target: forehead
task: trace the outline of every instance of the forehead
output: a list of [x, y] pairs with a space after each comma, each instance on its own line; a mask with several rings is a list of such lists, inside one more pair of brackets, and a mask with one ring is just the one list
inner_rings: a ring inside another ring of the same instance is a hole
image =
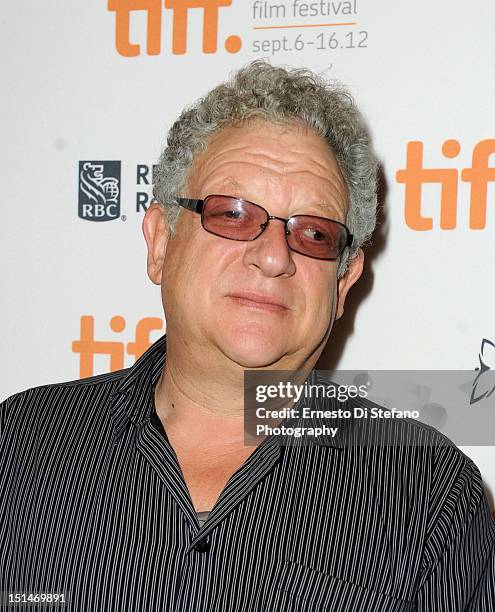
[[345, 204], [347, 191], [345, 182], [334, 154], [323, 138], [307, 127], [295, 122], [282, 125], [256, 120], [248, 123], [226, 127], [211, 137], [204, 152], [197, 156], [192, 166], [188, 183], [189, 188], [195, 192], [195, 197], [203, 197], [209, 194], [230, 191], [230, 195], [242, 195], [247, 199], [262, 196], [272, 197], [274, 191], [291, 199], [308, 196], [323, 204], [328, 201], [334, 208], [336, 203], [341, 207]]

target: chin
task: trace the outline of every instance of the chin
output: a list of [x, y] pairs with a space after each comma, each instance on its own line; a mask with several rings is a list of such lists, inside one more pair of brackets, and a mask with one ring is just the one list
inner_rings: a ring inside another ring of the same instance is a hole
[[261, 338], [258, 336], [243, 336], [242, 338], [238, 338], [233, 342], [220, 345], [222, 352], [232, 361], [244, 368], [250, 368], [255, 369], [268, 367], [278, 362], [286, 353], [282, 346], [282, 342], [272, 341], [266, 337]]

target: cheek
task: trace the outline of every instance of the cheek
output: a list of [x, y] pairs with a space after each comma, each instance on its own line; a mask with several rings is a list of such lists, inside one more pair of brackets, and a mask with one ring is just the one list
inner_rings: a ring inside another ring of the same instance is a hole
[[191, 248], [192, 241], [183, 238], [187, 236], [188, 228], [181, 227], [177, 229], [176, 233], [169, 241], [166, 252], [164, 261], [162, 279], [162, 297], [165, 308], [171, 313], [175, 310], [176, 312], [182, 310], [184, 303], [191, 303], [188, 294], [192, 288], [191, 279], [197, 278], [195, 271], [197, 264], [195, 260], [195, 249]]
[[305, 280], [305, 284], [308, 288], [306, 295], [306, 308], [312, 320], [313, 324], [317, 321], [316, 327], [326, 327], [334, 315], [336, 304], [336, 289], [337, 285], [336, 278], [336, 274], [320, 263], [318, 269], [313, 271]]
[[228, 246], [240, 244], [224, 240], [207, 233], [200, 225], [192, 224], [187, 227], [180, 228], [168, 245], [164, 263], [162, 289], [164, 301], [170, 308], [174, 306], [182, 310], [192, 311], [205, 308], [209, 301], [211, 290], [217, 288], [223, 276], [222, 271], [226, 265], [225, 261], [233, 258]]
[[169, 277], [180, 278], [184, 279], [190, 277], [194, 270], [200, 258], [201, 246], [201, 240], [205, 232], [202, 228], [198, 219], [183, 218], [179, 217], [175, 234], [171, 237], [167, 246], [164, 265]]

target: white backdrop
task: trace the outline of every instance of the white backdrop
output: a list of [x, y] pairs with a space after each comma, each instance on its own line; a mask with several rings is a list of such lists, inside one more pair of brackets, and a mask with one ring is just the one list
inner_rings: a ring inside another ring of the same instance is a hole
[[[266, 57], [276, 64], [305, 65], [349, 85], [369, 123], [384, 173], [384, 209], [374, 246], [369, 250], [366, 274], [326, 351], [326, 360], [342, 368], [397, 369], [475, 369], [483, 338], [495, 342], [494, 287], [495, 169], [495, 126], [492, 113], [495, 96], [493, 27], [495, 4], [487, 1], [427, 0], [406, 3], [383, 0], [322, 1], [280, 0], [203, 0], [204, 8], [188, 8], [188, 0], [76, 0], [35, 2], [20, 0], [2, 5], [1, 29], [3, 50], [2, 139], [2, 221], [1, 231], [2, 293], [1, 398], [28, 387], [101, 372], [134, 362], [135, 354], [163, 332], [159, 290], [146, 279], [145, 248], [140, 226], [150, 187], [138, 178], [156, 162], [168, 128], [183, 107], [225, 78], [231, 70], [255, 58]], [[93, 175], [98, 162], [118, 161], [118, 165], [103, 164], [106, 205], [120, 201], [120, 206], [106, 209], [117, 218], [97, 223], [77, 216], [81, 193], [80, 162], [90, 162]], [[490, 489], [495, 490], [495, 461], [492, 447], [464, 448], [477, 462]], [[87, 338], [93, 324], [95, 342], [96, 356], [81, 342], [81, 325]], [[425, 172], [412, 170], [413, 152], [421, 147]], [[409, 145], [408, 188], [397, 171], [405, 171]], [[424, 183], [421, 191], [414, 195], [414, 180]], [[120, 176], [108, 177], [120, 165]]]

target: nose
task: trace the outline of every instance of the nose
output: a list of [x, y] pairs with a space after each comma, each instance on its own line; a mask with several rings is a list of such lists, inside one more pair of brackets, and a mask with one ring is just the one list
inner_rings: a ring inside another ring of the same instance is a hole
[[244, 253], [244, 262], [248, 267], [258, 269], [266, 276], [273, 277], [284, 276], [291, 276], [296, 270], [291, 251], [288, 246], [285, 233], [285, 224], [283, 220], [278, 218], [270, 217], [264, 230], [260, 236], [253, 241], [246, 243], [246, 249]]

